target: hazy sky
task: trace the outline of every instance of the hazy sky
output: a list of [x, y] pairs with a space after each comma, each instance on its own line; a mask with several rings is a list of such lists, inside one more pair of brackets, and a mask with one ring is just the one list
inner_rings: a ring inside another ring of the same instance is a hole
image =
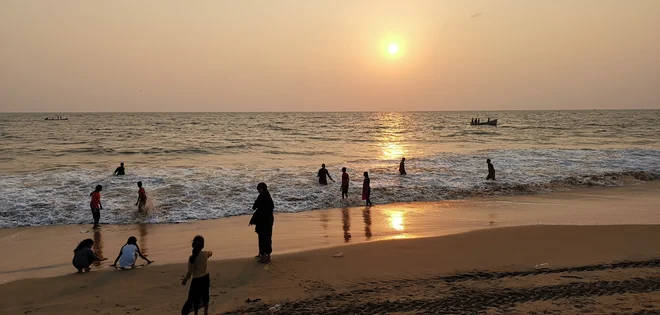
[[[0, 111], [270, 111], [530, 109], [660, 108], [660, 0], [454, 0], [394, 0], [275, 0], [207, 1], [125, 0], [99, 1], [79, 0], [1, 0], [0, 5]], [[387, 44], [396, 43], [401, 48], [395, 57], [388, 55]]]

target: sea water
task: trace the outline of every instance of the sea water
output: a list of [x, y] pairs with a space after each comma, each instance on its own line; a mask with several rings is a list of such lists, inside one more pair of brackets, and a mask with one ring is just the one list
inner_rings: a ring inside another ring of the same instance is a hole
[[[67, 114], [68, 121], [43, 121], [48, 114], [0, 114], [0, 227], [9, 227], [90, 223], [89, 194], [97, 184], [102, 184], [102, 223], [168, 223], [217, 218], [250, 213], [258, 182], [267, 182], [278, 212], [297, 212], [326, 208], [361, 205], [362, 173], [368, 171], [371, 179], [372, 201], [377, 204], [411, 201], [432, 201], [473, 197], [539, 193], [593, 186], [619, 186], [660, 178], [660, 125], [660, 110], [634, 111], [568, 111], [297, 113], [87, 113]], [[342, 200], [339, 182], [320, 187], [316, 175], [322, 163], [326, 164], [334, 180], [341, 181], [341, 167], [347, 167], [351, 180], [348, 200]], [[136, 213], [137, 181], [142, 181], [154, 206], [147, 214]], [[472, 117], [498, 119], [498, 126], [469, 126]], [[492, 158], [498, 181], [486, 182], [487, 158]], [[113, 176], [112, 172], [122, 161], [126, 164], [126, 176]], [[406, 157], [407, 176], [397, 175], [401, 157]]]

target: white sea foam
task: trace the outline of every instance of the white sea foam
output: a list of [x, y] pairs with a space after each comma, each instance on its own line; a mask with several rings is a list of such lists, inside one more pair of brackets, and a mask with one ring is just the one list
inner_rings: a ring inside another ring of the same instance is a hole
[[[623, 185], [630, 181], [660, 179], [660, 150], [646, 149], [587, 150], [551, 149], [481, 151], [466, 154], [444, 153], [425, 158], [407, 160], [408, 176], [397, 176], [398, 160], [359, 160], [327, 165], [331, 175], [339, 181], [341, 167], [346, 166], [351, 177], [348, 201], [341, 201], [339, 182], [324, 187], [317, 184], [316, 170], [301, 166], [276, 168], [253, 166], [235, 166], [219, 169], [172, 167], [152, 167], [134, 168], [124, 177], [114, 177], [96, 170], [85, 169], [4, 175], [0, 175], [0, 227], [10, 227], [90, 223], [89, 195], [95, 185], [103, 185], [101, 223], [125, 224], [142, 222], [155, 223], [169, 223], [208, 219], [251, 213], [251, 206], [257, 195], [256, 184], [263, 181], [268, 184], [278, 212], [298, 212], [316, 209], [361, 205], [362, 171], [370, 171], [373, 201], [378, 204], [406, 201], [431, 201], [481, 196], [522, 194], [555, 191], [578, 187]], [[137, 180], [142, 181], [154, 204], [154, 210], [144, 214], [136, 213]], [[497, 171], [497, 182], [486, 183], [486, 158], [491, 158]]]

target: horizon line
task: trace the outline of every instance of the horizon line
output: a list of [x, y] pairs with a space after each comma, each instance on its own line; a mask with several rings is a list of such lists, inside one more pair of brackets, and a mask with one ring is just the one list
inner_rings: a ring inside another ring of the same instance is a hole
[[81, 114], [101, 114], [105, 113], [109, 114], [118, 113], [133, 113], [137, 114], [142, 113], [373, 113], [377, 112], [402, 113], [411, 112], [409, 113], [438, 112], [508, 112], [531, 111], [539, 112], [546, 111], [649, 111], [660, 110], [660, 108], [643, 108], [621, 109], [610, 108], [606, 109], [600, 109], [597, 108], [593, 109], [507, 109], [485, 110], [406, 110], [402, 111], [388, 110], [367, 110], [357, 111], [347, 110], [343, 111], [339, 110], [300, 111], [219, 111], [55, 111], [51, 112], [41, 111], [0, 111], [0, 114], [53, 114], [58, 113]]

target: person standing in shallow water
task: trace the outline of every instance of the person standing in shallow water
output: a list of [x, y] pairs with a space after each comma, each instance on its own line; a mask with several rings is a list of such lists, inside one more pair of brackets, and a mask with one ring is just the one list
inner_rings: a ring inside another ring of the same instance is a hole
[[407, 174], [405, 170], [405, 157], [403, 157], [400, 163], [399, 167], [399, 171], [400, 175], [405, 175]]
[[204, 238], [198, 235], [193, 239], [192, 246], [192, 254], [188, 260], [188, 270], [186, 275], [182, 280], [181, 284], [185, 286], [188, 280], [192, 277], [187, 300], [181, 310], [181, 315], [186, 315], [193, 311], [196, 315], [203, 304], [204, 309], [204, 314], [208, 315], [209, 302], [210, 298], [210, 277], [207, 271], [207, 265], [208, 259], [214, 254], [210, 251], [201, 251], [204, 247]]
[[496, 180], [495, 177], [495, 171], [490, 159], [487, 159], [488, 169], [488, 174], [486, 178], [488, 180]]
[[116, 176], [121, 176], [125, 175], [125, 171], [124, 164], [125, 163], [121, 162], [119, 167], [114, 171], [113, 175]]
[[343, 167], [342, 170], [342, 178], [341, 187], [342, 199], [347, 198], [348, 198], [349, 178], [349, 176], [346, 171], [347, 170], [346, 167]]
[[370, 179], [368, 173], [369, 172], [364, 172], [363, 190], [362, 193], [362, 200], [366, 200], [366, 206], [370, 206], [373, 205], [370, 199], [371, 188], [370, 187]]
[[325, 164], [322, 164], [322, 168], [318, 171], [317, 177], [319, 177], [319, 184], [323, 185], [327, 185], [327, 181], [326, 176], [331, 180], [334, 182], [327, 169]]
[[257, 189], [260, 194], [254, 203], [253, 210], [256, 210], [249, 223], [249, 226], [255, 225], [255, 231], [258, 235], [259, 253], [255, 258], [261, 263], [265, 264], [270, 263], [271, 259], [270, 256], [272, 252], [272, 231], [274, 220], [273, 209], [274, 211], [274, 204], [269, 192], [266, 184], [262, 182], [257, 185]]
[[101, 196], [100, 193], [102, 190], [102, 185], [97, 185], [94, 191], [89, 195], [91, 196], [90, 207], [92, 212], [94, 223], [93, 228], [98, 228], [99, 226], [100, 216], [100, 212], [103, 208], [100, 200]]
[[137, 201], [135, 205], [138, 206], [138, 211], [143, 212], [141, 211], [145, 211], [147, 198], [146, 192], [144, 188], [142, 186], [142, 182], [138, 180], [137, 185], [139, 187], [138, 192], [138, 197]]

